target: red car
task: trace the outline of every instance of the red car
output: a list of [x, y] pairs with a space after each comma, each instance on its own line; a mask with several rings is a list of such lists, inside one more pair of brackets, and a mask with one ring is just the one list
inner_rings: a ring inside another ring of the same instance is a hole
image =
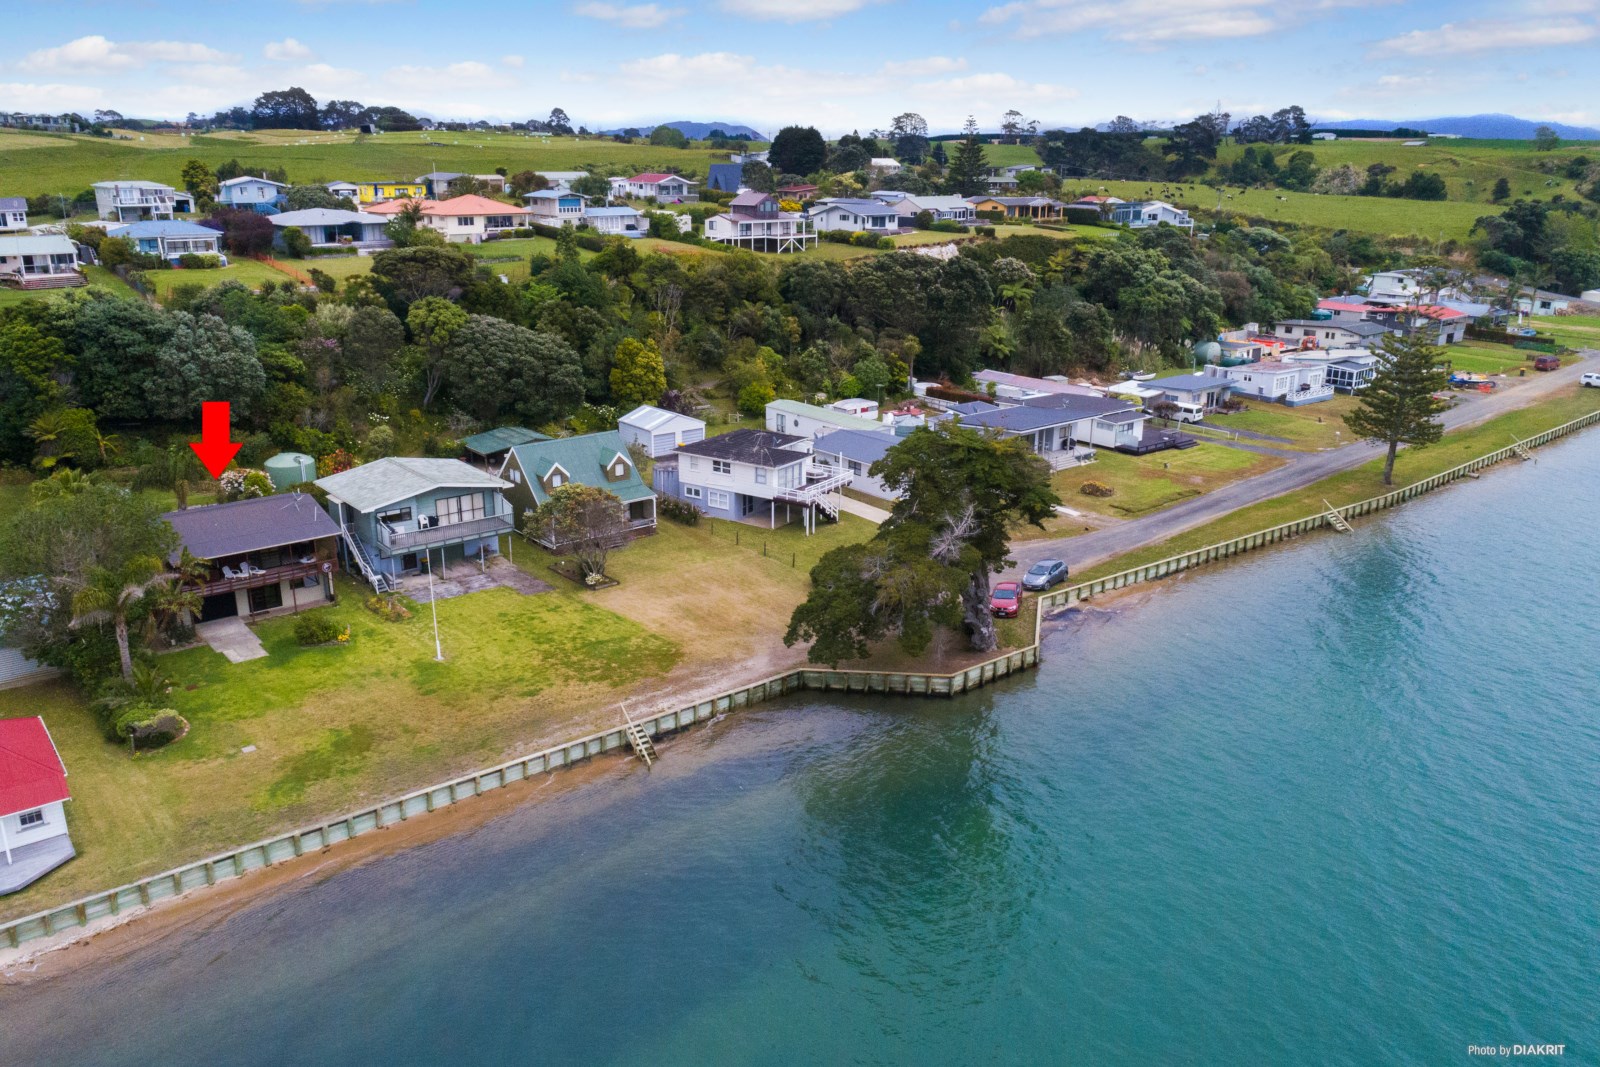
[[1018, 581], [1006, 581], [995, 584], [991, 593], [991, 613], [997, 617], [1015, 617], [1019, 614], [1021, 598], [1021, 587]]

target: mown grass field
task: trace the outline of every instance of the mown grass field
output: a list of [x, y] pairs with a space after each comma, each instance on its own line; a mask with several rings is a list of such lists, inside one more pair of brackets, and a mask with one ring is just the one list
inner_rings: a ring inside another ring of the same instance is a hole
[[0, 129], [0, 187], [8, 195], [75, 194], [104, 179], [146, 179], [181, 187], [180, 170], [186, 159], [197, 158], [213, 167], [235, 158], [247, 169], [285, 167], [292, 182], [300, 184], [413, 177], [435, 170], [488, 174], [503, 166], [512, 174], [522, 170], [589, 170], [605, 174], [668, 170], [703, 179], [709, 164], [727, 158], [706, 148], [674, 149], [612, 142], [608, 139], [564, 137], [541, 138], [495, 133], [399, 133], [365, 137], [344, 133], [297, 131], [228, 132], [190, 137], [144, 134], [144, 140], [110, 140], [82, 135], [22, 133]]
[[1600, 349], [1600, 316], [1554, 316], [1528, 319], [1540, 332], [1553, 335], [1557, 342], [1574, 348]]
[[96, 266], [85, 266], [84, 272], [89, 282], [88, 286], [69, 289], [23, 290], [0, 287], [0, 308], [31, 299], [58, 299], [68, 293], [83, 293], [94, 289], [122, 299], [138, 299], [138, 294], [111, 270]]
[[1286, 439], [1291, 443], [1261, 442], [1274, 447], [1314, 450], [1337, 447], [1352, 440], [1343, 423], [1343, 416], [1356, 408], [1355, 398], [1345, 395], [1336, 395], [1330, 400], [1297, 408], [1256, 400], [1245, 400], [1245, 410], [1235, 413], [1207, 416], [1207, 422], [1220, 428], [1242, 430]]
[[261, 261], [240, 257], [230, 259], [229, 266], [210, 269], [176, 269], [147, 271], [146, 275], [158, 297], [164, 297], [180, 286], [193, 285], [208, 287], [232, 280], [256, 290], [266, 281], [277, 283], [294, 279]]

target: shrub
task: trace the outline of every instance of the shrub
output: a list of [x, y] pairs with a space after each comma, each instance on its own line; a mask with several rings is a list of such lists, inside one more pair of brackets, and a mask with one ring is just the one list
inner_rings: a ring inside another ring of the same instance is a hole
[[307, 258], [312, 248], [312, 241], [299, 227], [289, 226], [284, 228], [280, 236], [284, 249], [290, 258]]
[[194, 253], [186, 253], [179, 256], [178, 261], [181, 268], [188, 269], [201, 269], [204, 265], [204, 256]]
[[991, 225], [985, 226], [981, 225], [974, 228], [977, 236], [991, 238], [996, 237], [996, 228]]
[[337, 288], [337, 281], [333, 276], [322, 270], [313, 267], [308, 269], [307, 273], [319, 291], [323, 293], [334, 293]]
[[1079, 492], [1084, 495], [1100, 498], [1106, 498], [1114, 495], [1115, 490], [1110, 486], [1098, 481], [1091, 480], [1083, 483], [1080, 487]]
[[851, 235], [851, 243], [856, 246], [874, 248], [878, 246], [878, 236], [868, 232], [857, 232]]
[[753, 381], [748, 383], [740, 390], [737, 400], [737, 406], [742, 413], [754, 417], [759, 417], [765, 414], [766, 405], [776, 399], [774, 387], [765, 381]]
[[821, 231], [819, 235], [822, 240], [834, 243], [848, 244], [852, 242], [854, 234], [849, 231], [841, 230], [828, 230]]
[[395, 594], [371, 595], [364, 602], [366, 608], [385, 621], [398, 622], [410, 618], [411, 612], [402, 598]]
[[889, 236], [880, 236], [877, 241], [877, 247], [881, 250], [891, 250], [896, 247], [895, 242]]
[[263, 471], [246, 468], [234, 468], [224, 472], [219, 480], [223, 502], [268, 496], [274, 491], [270, 480]]
[[314, 611], [299, 615], [295, 619], [293, 628], [295, 638], [300, 645], [307, 647], [331, 643], [339, 639], [342, 630], [327, 611]]
[[189, 722], [171, 708], [155, 708], [142, 704], [133, 704], [122, 710], [113, 721], [112, 728], [119, 739], [128, 740], [134, 752], [162, 747], [182, 737], [188, 730]]
[[690, 503], [669, 497], [660, 497], [658, 501], [658, 514], [670, 520], [686, 526], [696, 526], [701, 518], [701, 512]]
[[937, 232], [961, 233], [965, 233], [969, 230], [966, 226], [953, 220], [939, 220], [934, 222], [927, 228]]

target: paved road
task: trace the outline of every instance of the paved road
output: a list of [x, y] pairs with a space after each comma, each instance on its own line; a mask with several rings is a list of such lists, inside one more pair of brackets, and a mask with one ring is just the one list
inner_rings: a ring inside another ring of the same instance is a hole
[[[1014, 545], [1018, 567], [1004, 576], [1013, 577], [1039, 559], [1062, 558], [1074, 571], [1166, 539], [1249, 505], [1288, 493], [1381, 456], [1382, 446], [1364, 442], [1355, 442], [1327, 452], [1303, 453], [1276, 452], [1289, 458], [1287, 465], [1228, 485], [1147, 516], [1069, 538], [1029, 541]], [[1575, 387], [1581, 374], [1593, 368], [1600, 351], [1585, 350], [1581, 358], [1557, 371], [1538, 374], [1514, 387], [1464, 401], [1443, 413], [1441, 419], [1447, 430], [1458, 429], [1527, 405], [1558, 391]]]

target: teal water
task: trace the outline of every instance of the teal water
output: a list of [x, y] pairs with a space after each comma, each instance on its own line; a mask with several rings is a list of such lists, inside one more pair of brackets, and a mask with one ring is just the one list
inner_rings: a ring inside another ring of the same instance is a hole
[[1600, 1063], [1600, 435], [1590, 434], [1336, 536], [1317, 537], [1173, 582], [1135, 601], [1070, 615], [1052, 634], [1039, 672], [955, 702], [801, 699], [744, 712], [670, 743], [653, 773], [622, 765], [474, 831], [305, 885], [92, 971], [0, 991], [0, 1064], [605, 1064], [976, 1063], [1427, 1065], [1469, 1062], [1468, 1045], [1564, 1042], [1567, 1063]]

